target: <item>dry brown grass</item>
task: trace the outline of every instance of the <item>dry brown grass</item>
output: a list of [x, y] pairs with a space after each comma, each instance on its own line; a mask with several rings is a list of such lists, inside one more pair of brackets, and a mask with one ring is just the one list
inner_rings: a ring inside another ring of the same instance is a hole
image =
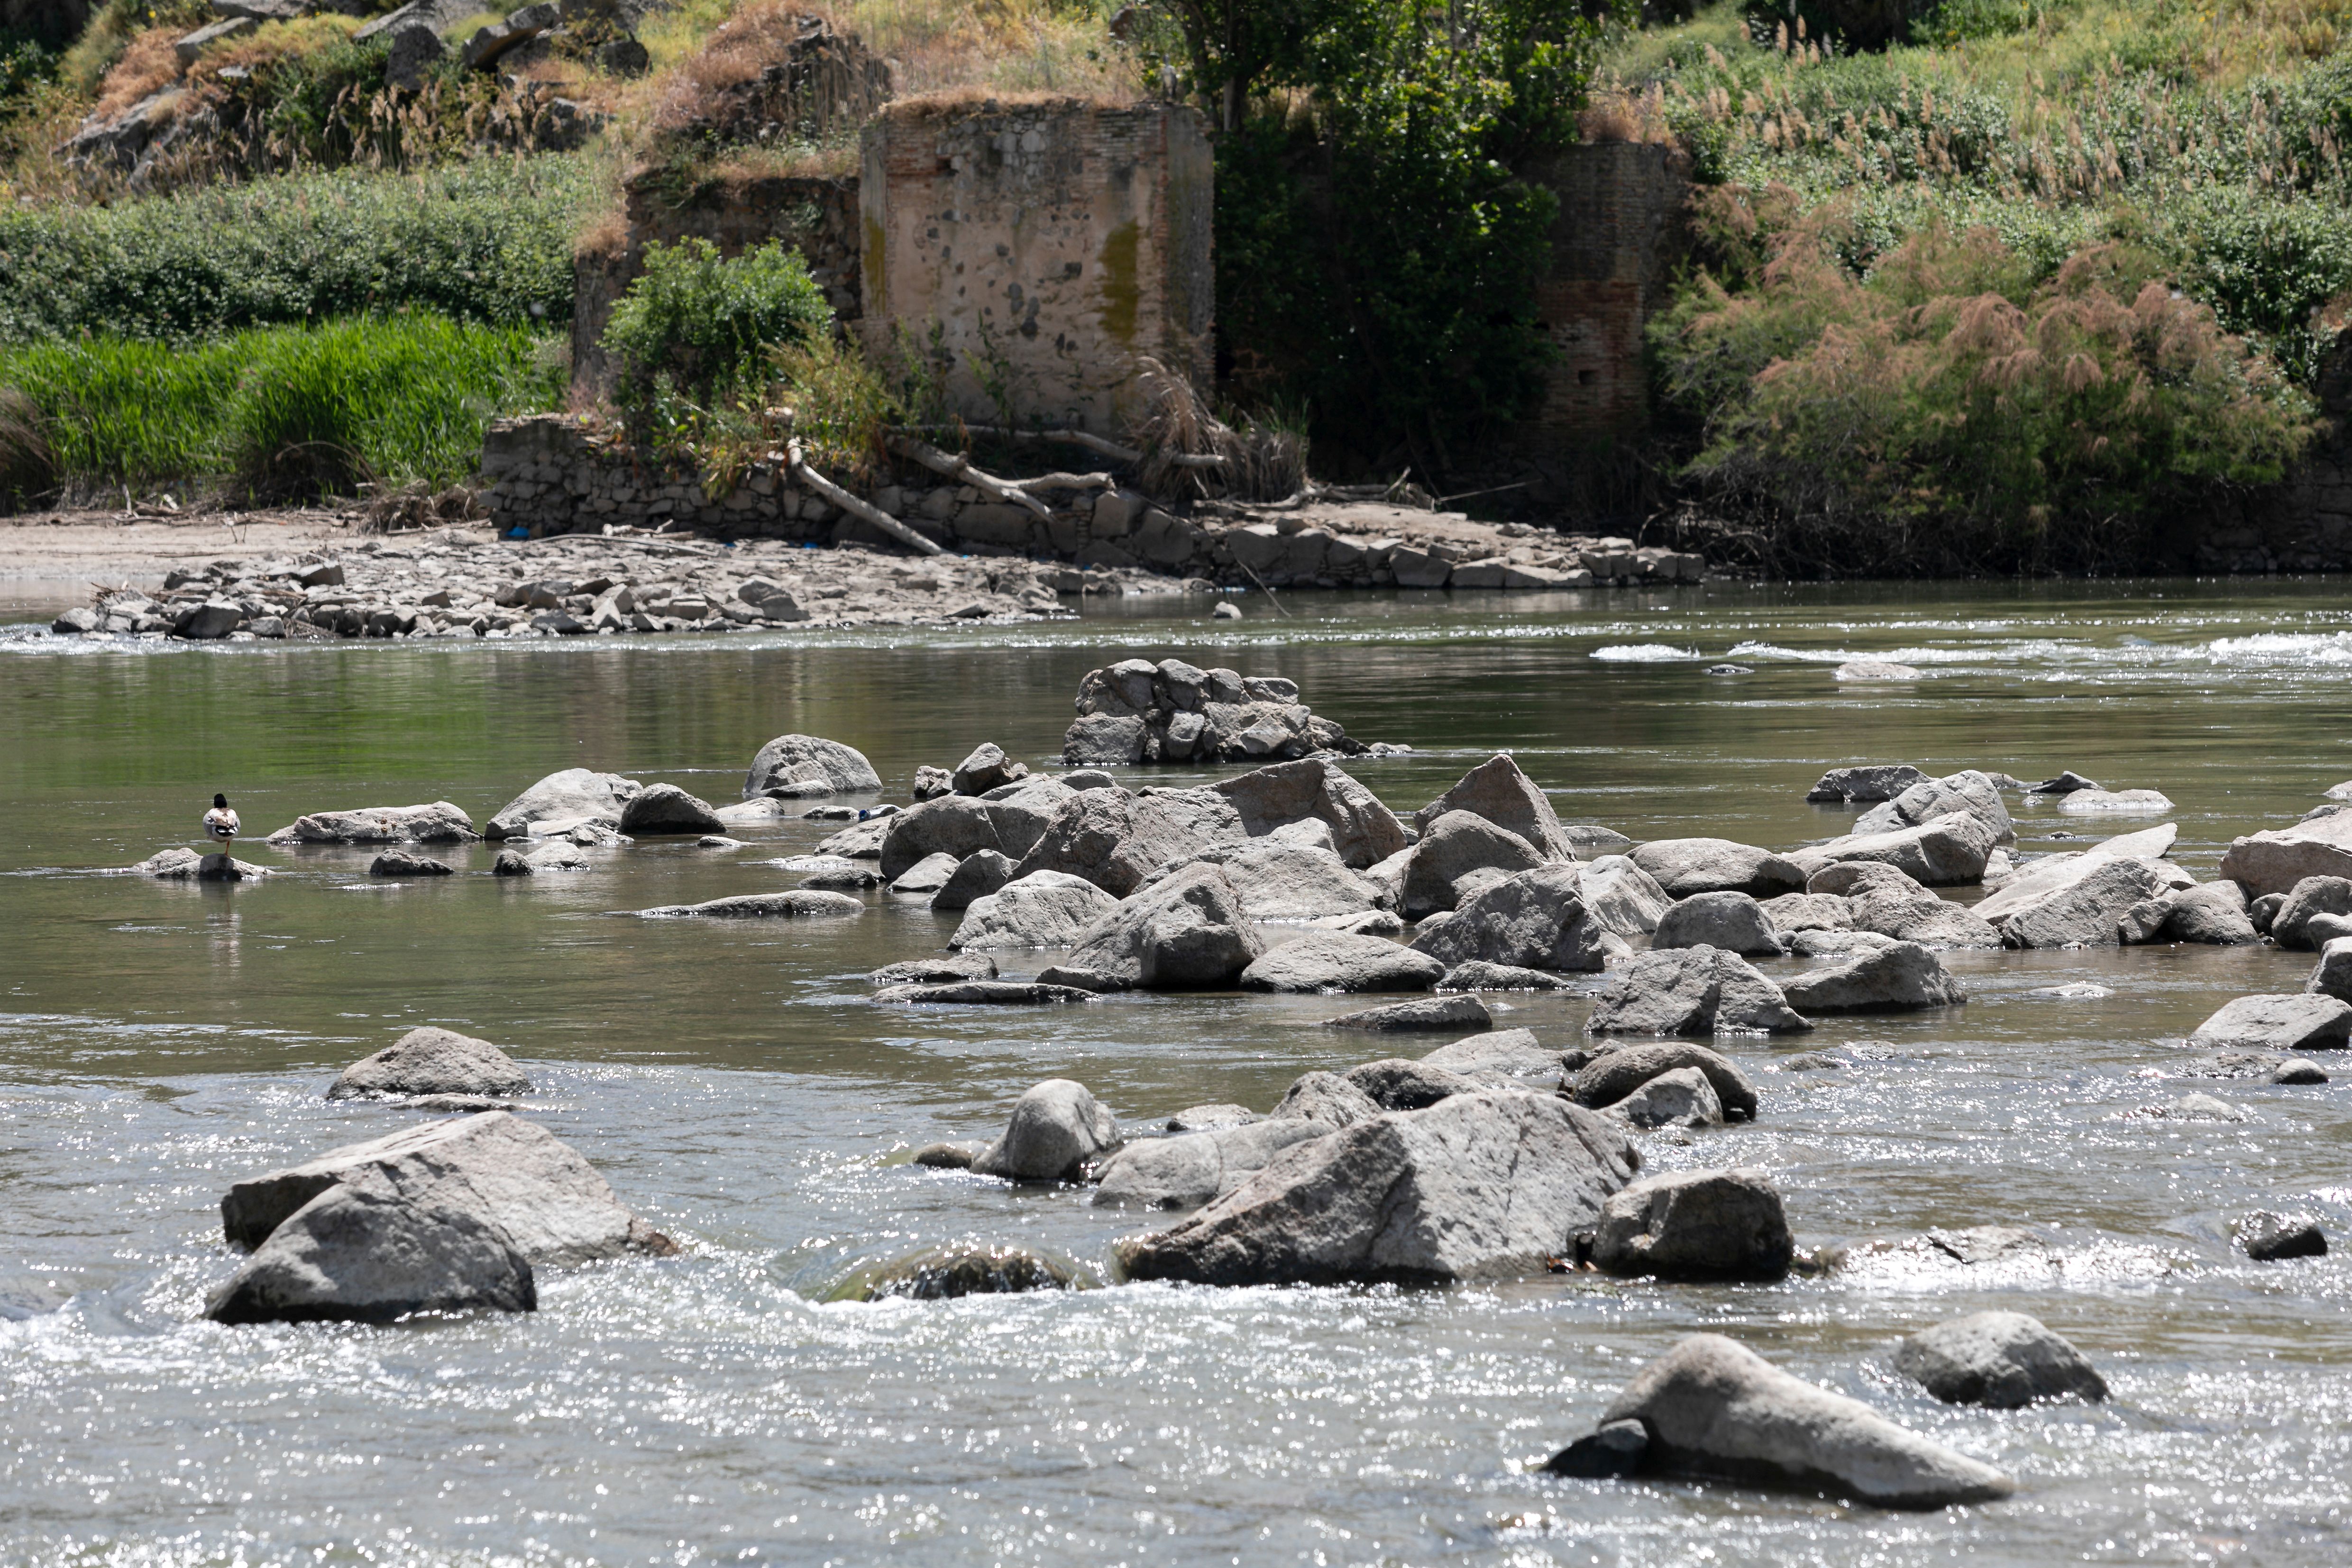
[[1603, 142], [1671, 144], [1677, 140], [1665, 117], [1663, 91], [1655, 82], [1638, 93], [1615, 86], [1595, 88], [1585, 109], [1578, 113], [1580, 138], [1588, 144]]
[[983, 110], [992, 112], [1002, 109], [1120, 107], [1135, 102], [1133, 95], [1109, 93], [1080, 95], [1045, 90], [1005, 90], [981, 85], [965, 85], [894, 99], [881, 113], [892, 119], [945, 119]]
[[169, 27], [150, 28], [132, 37], [123, 53], [100, 83], [92, 112], [103, 119], [110, 119], [180, 79], [183, 73], [173, 45], [181, 31]]

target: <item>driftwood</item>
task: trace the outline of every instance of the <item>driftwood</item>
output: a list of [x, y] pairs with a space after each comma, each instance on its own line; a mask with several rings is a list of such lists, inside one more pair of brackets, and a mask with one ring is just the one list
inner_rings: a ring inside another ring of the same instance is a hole
[[[1146, 455], [1137, 448], [1125, 446], [1087, 432], [1060, 428], [1032, 431], [989, 425], [961, 424], [906, 427], [911, 429], [953, 431], [1013, 441], [1058, 441], [1085, 446], [1125, 464], [1140, 465]], [[1166, 454], [1160, 460], [1179, 467], [1221, 467], [1228, 462], [1224, 455], [1213, 454]]]
[[1056, 472], [1020, 480], [1007, 482], [1024, 491], [1055, 489], [1108, 489], [1116, 487], [1116, 477], [1108, 472], [1081, 475]]
[[835, 506], [873, 526], [923, 555], [935, 556], [942, 554], [941, 547], [894, 517], [821, 476], [806, 463], [797, 440], [787, 443], [786, 452], [790, 473], [805, 486]]
[[955, 482], [968, 484], [998, 502], [1023, 507], [1043, 519], [1050, 516], [1049, 508], [1015, 484], [1001, 480], [973, 467], [966, 457], [950, 455], [909, 435], [893, 434], [885, 438], [890, 450]]

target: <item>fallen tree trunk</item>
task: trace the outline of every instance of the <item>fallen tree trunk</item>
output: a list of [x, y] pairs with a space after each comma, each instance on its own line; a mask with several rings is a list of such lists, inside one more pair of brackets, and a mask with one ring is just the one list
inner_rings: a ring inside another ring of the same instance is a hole
[[835, 506], [873, 526], [923, 555], [936, 556], [943, 553], [941, 547], [894, 517], [821, 476], [805, 462], [798, 441], [792, 441], [786, 446], [789, 471], [806, 486]]
[[998, 502], [1024, 507], [1042, 519], [1050, 517], [1050, 508], [1018, 486], [974, 468], [966, 457], [950, 455], [909, 435], [893, 434], [885, 438], [890, 450], [951, 480], [970, 485]]
[[[1082, 445], [1129, 465], [1140, 464], [1146, 455], [1139, 450], [1120, 444], [1087, 432], [1072, 429], [1050, 429], [1032, 431], [989, 425], [957, 424], [901, 427], [907, 429], [950, 431], [1015, 441], [1058, 441]], [[1227, 457], [1215, 454], [1168, 454], [1161, 460], [1181, 467], [1220, 467], [1227, 465]]]

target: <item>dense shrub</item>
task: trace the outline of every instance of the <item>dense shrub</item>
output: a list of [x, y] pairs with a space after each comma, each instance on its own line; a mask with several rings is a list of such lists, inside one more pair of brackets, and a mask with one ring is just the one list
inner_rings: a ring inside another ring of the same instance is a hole
[[834, 315], [801, 254], [772, 241], [729, 259], [706, 239], [690, 236], [671, 246], [652, 241], [644, 251], [641, 271], [614, 310], [601, 342], [620, 364], [619, 397], [625, 405], [644, 406], [664, 390], [700, 402], [734, 394], [748, 382], [765, 382], [770, 355], [779, 347], [801, 344], [830, 326]]
[[1735, 296], [1706, 278], [1653, 331], [1669, 397], [1704, 422], [1707, 443], [1688, 474], [1722, 505], [1767, 519], [1782, 570], [1860, 574], [1889, 570], [2093, 570], [2142, 559], [2150, 528], [2221, 485], [2272, 482], [2309, 435], [2312, 404], [2200, 306], [2168, 288], [2149, 257], [2110, 244], [2078, 253], [2049, 278], [1987, 231], [1958, 235], [1935, 224], [1898, 246], [1863, 280], [1837, 260], [1833, 210], [1789, 229], [1752, 291]]
[[281, 177], [99, 207], [0, 207], [0, 342], [98, 333], [173, 341], [248, 326], [414, 308], [481, 322], [558, 324], [569, 319], [572, 287], [572, 236], [596, 193], [593, 172], [573, 157], [544, 157], [520, 163], [499, 159], [411, 175], [346, 172]]
[[46, 496], [215, 482], [238, 499], [351, 491], [362, 480], [450, 482], [478, 466], [484, 424], [491, 416], [556, 407], [566, 378], [551, 341], [519, 327], [494, 328], [413, 314], [247, 330], [193, 348], [104, 336], [0, 350], [0, 472], [18, 504]]

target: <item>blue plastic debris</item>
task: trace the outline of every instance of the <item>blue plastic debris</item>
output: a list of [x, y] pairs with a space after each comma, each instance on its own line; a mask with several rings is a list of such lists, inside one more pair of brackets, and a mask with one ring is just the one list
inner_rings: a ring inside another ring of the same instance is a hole
[[530, 536], [527, 527], [518, 526], [509, 529], [504, 537], [509, 539], [528, 539]]

